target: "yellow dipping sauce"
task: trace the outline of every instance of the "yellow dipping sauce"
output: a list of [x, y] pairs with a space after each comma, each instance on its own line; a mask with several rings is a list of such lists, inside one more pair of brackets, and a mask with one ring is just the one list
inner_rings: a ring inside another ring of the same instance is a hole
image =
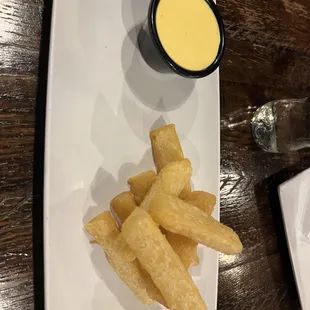
[[211, 8], [205, 0], [160, 0], [156, 12], [156, 25], [159, 38], [164, 49], [171, 59], [181, 67], [188, 70], [195, 71], [199, 71], [207, 68], [213, 63], [218, 53], [220, 44], [220, 32], [217, 20]]

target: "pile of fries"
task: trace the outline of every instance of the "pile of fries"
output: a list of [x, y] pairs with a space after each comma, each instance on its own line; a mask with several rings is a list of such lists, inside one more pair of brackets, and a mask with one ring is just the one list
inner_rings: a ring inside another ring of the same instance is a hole
[[227, 255], [237, 254], [242, 251], [242, 244], [238, 236], [233, 230], [217, 221], [211, 216], [216, 202], [216, 196], [202, 191], [191, 191], [190, 181], [192, 170], [190, 161], [184, 157], [179, 138], [173, 125], [168, 125], [155, 130], [150, 133], [154, 160], [156, 166], [157, 174], [153, 171], [148, 171], [133, 177], [128, 180], [130, 191], [122, 193], [111, 201], [110, 210], [101, 214], [84, 226], [87, 231], [104, 250], [109, 264], [140, 300], [147, 305], [152, 304], [155, 300], [170, 310], [207, 310], [206, 306], [188, 271], [189, 267], [198, 265], [197, 245], [200, 243]]

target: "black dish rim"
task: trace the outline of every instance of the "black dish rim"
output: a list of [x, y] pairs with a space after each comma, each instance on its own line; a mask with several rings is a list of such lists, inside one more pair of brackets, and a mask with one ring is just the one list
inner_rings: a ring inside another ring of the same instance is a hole
[[212, 10], [217, 20], [219, 26], [220, 34], [220, 43], [218, 53], [215, 59], [211, 65], [204, 69], [199, 71], [194, 71], [183, 68], [173, 61], [167, 53], [162, 45], [157, 31], [156, 22], [156, 14], [158, 5], [161, 0], [152, 0], [150, 4], [148, 15], [148, 25], [151, 37], [155, 46], [158, 50], [161, 57], [166, 64], [176, 73], [184, 77], [196, 79], [205, 77], [209, 75], [215, 71], [219, 66], [221, 60], [223, 56], [225, 48], [225, 29], [223, 20], [219, 11], [215, 3], [211, 0], [205, 0]]

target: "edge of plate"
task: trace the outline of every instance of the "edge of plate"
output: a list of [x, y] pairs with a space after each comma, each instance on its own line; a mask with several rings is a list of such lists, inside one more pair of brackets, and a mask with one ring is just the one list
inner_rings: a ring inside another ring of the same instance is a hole
[[[43, 247], [44, 251], [44, 300], [45, 310], [49, 310], [48, 296], [49, 296], [48, 282], [49, 276], [48, 267], [48, 255], [49, 249], [48, 242], [49, 238], [48, 219], [45, 215], [48, 213], [47, 204], [49, 193], [49, 163], [50, 159], [49, 146], [49, 141], [45, 138], [44, 155], [44, 167], [43, 212], [44, 215], [43, 220], [43, 230], [44, 238], [43, 236], [44, 243]], [[48, 71], [47, 82], [46, 111], [45, 137], [50, 136], [50, 118], [51, 102], [50, 97], [53, 72], [53, 51], [55, 35], [56, 15], [55, 13], [57, 5], [57, 0], [53, 0], [51, 18], [50, 44], [49, 49]], [[220, 222], [220, 150], [221, 152], [220, 145], [220, 79], [219, 68], [212, 74], [216, 75], [217, 85], [217, 113], [218, 121], [217, 136], [219, 141], [218, 146], [218, 161], [217, 163], [218, 167], [217, 202], [216, 217]], [[216, 274], [216, 290], [215, 302], [216, 306], [215, 310], [217, 309], [218, 293], [219, 264], [219, 253], [217, 253]]]
[[[217, 166], [218, 173], [217, 196], [217, 206], [216, 213], [215, 215], [217, 220], [220, 221], [220, 201], [221, 203], [220, 194], [220, 177], [221, 179], [220, 170], [220, 159], [221, 155], [220, 130], [220, 73], [218, 68], [213, 74], [216, 75], [217, 83], [217, 87], [216, 91], [217, 93], [217, 113], [218, 121], [217, 136], [219, 141], [218, 146], [218, 157], [217, 161], [218, 168]], [[215, 282], [216, 287], [215, 291], [216, 291], [215, 301], [215, 305], [216, 305], [214, 310], [217, 310], [218, 296], [218, 289], [219, 269], [219, 254], [217, 251], [216, 253], [217, 258], [216, 263], [216, 284]]]
[[48, 283], [49, 275], [48, 266], [49, 254], [49, 247], [48, 243], [49, 237], [49, 231], [48, 227], [49, 223], [47, 204], [49, 193], [49, 173], [50, 175], [49, 166], [50, 157], [49, 146], [49, 140], [45, 138], [50, 136], [50, 119], [51, 101], [50, 99], [52, 78], [53, 72], [53, 52], [55, 36], [56, 15], [55, 13], [57, 4], [57, 0], [53, 0], [52, 6], [51, 19], [50, 41], [49, 50], [48, 70], [47, 81], [46, 109], [46, 113], [45, 118], [46, 118], [45, 129], [44, 166], [44, 170], [43, 207], [43, 230], [44, 238], [43, 236], [44, 243], [43, 247], [44, 251], [44, 306], [45, 310], [49, 309], [48, 305], [49, 291], [49, 281]]
[[295, 256], [292, 249], [290, 237], [287, 227], [287, 219], [283, 208], [284, 202], [284, 191], [290, 191], [291, 182], [300, 177], [300, 174], [297, 175], [291, 179], [286, 181], [280, 185], [278, 187], [278, 192], [281, 208], [282, 220], [283, 218], [286, 241], [288, 245], [290, 259], [294, 276], [294, 278], [297, 289], [298, 296], [301, 304], [302, 306], [303, 302], [302, 297], [300, 293], [300, 290], [299, 285], [300, 287], [298, 276], [297, 278], [296, 265], [297, 264]]
[[[219, 68], [212, 74], [216, 74], [217, 84], [218, 82], [217, 89], [217, 107], [218, 127], [217, 131], [218, 141], [218, 175], [217, 196], [217, 202], [218, 206], [216, 216], [217, 216], [217, 220], [220, 221], [220, 204], [221, 200], [220, 191], [220, 181], [221, 177], [220, 168], [221, 149], [221, 145], [220, 124], [220, 69], [219, 71], [220, 65]], [[216, 276], [216, 290], [215, 303], [216, 307], [215, 310], [217, 309], [218, 297], [218, 289], [219, 269], [219, 253], [217, 252], [217, 256], [216, 271], [217, 269]], [[217, 0], [214, 0], [215, 5], [217, 2]]]

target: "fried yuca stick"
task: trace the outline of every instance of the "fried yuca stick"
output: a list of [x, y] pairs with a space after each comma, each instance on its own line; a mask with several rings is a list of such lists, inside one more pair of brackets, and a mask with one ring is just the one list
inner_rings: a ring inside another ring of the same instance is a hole
[[140, 207], [146, 210], [148, 210], [151, 201], [156, 193], [160, 192], [164, 192], [171, 195], [175, 196], [179, 196], [180, 193], [190, 178], [192, 173], [191, 162], [187, 159], [185, 159], [177, 162], [173, 162], [169, 164], [159, 172], [154, 183], [144, 199], [141, 204]]
[[131, 192], [123, 192], [111, 200], [110, 206], [114, 211], [122, 223], [123, 223], [136, 207], [136, 204], [133, 196]]
[[131, 252], [131, 250], [119, 230], [110, 212], [106, 211], [95, 218], [92, 221], [85, 225], [85, 228], [89, 234], [93, 236], [98, 244], [102, 247], [106, 254], [107, 260], [111, 266], [119, 276], [142, 302], [147, 305], [151, 304], [155, 300], [166, 306], [165, 300], [162, 295], [150, 278], [150, 277], [143, 268], [133, 252], [134, 260], [129, 261], [124, 258], [129, 249]]
[[[182, 160], [184, 156], [181, 144], [174, 125], [170, 125], [164, 126], [150, 132], [150, 136], [154, 160], [158, 172], [172, 162]], [[199, 263], [199, 258], [197, 252], [197, 244], [190, 239], [183, 236], [181, 237], [167, 231], [167, 238], [172, 247], [179, 256], [186, 268], [200, 264]], [[190, 194], [191, 190], [190, 180], [189, 180], [179, 195], [181, 199], [185, 199]]]
[[[177, 235], [170, 232], [167, 235], [167, 239], [175, 251], [179, 256], [184, 265], [187, 269], [192, 266], [195, 266], [199, 264], [199, 258], [197, 254], [197, 243], [190, 239], [183, 236]], [[131, 186], [131, 191], [136, 197], [140, 197], [141, 201], [144, 199], [147, 191], [148, 186], [148, 191], [156, 179], [156, 175], [154, 171], [150, 170], [129, 179], [128, 182]], [[127, 192], [118, 196], [111, 201], [116, 203], [112, 204], [111, 202], [111, 207], [119, 206], [117, 210], [115, 210], [122, 222], [128, 217], [128, 213], [126, 211], [126, 217], [120, 217], [123, 212], [122, 208], [123, 209], [131, 211], [132, 209], [125, 206], [122, 204], [133, 204], [131, 196]], [[155, 177], [154, 181], [152, 180], [154, 175]], [[151, 181], [153, 182], [151, 185]]]
[[[183, 236], [168, 232], [167, 239], [175, 251], [179, 256], [187, 270], [190, 267], [195, 266], [199, 264], [199, 258], [197, 252], [197, 242]], [[124, 192], [114, 198], [111, 202], [111, 207], [121, 221], [123, 223], [128, 217], [131, 213], [136, 207], [133, 198], [132, 194], [129, 192]], [[143, 179], [148, 178], [149, 173], [148, 171], [130, 179], [137, 179], [133, 181], [138, 183], [143, 182]], [[124, 238], [120, 238], [120, 240], [116, 239], [119, 247], [123, 248], [124, 254], [125, 255], [130, 257], [130, 251], [128, 254], [127, 247], [122, 242]], [[144, 191], [140, 191], [142, 199], [144, 199], [143, 192]], [[149, 171], [152, 172], [156, 178], [156, 174], [153, 171]], [[152, 296], [150, 296], [153, 300]]]
[[[185, 267], [188, 269], [190, 267], [199, 265], [199, 258], [197, 252], [197, 242], [183, 236], [168, 232], [167, 235], [167, 239], [170, 244], [175, 251], [179, 256]], [[146, 194], [156, 179], [156, 175], [154, 171], [150, 170], [129, 179], [128, 182], [131, 187], [131, 191], [136, 197], [140, 197], [138, 201], [143, 201]], [[203, 209], [207, 209], [212, 203], [211, 198], [216, 197], [212, 195], [204, 192], [193, 192], [188, 195], [188, 199], [192, 202], [192, 204]], [[121, 217], [122, 209], [129, 210], [131, 214], [132, 208], [128, 208], [122, 205], [127, 203], [133, 205], [132, 198], [127, 192], [118, 196], [112, 200], [113, 203], [114, 199], [120, 207], [116, 211], [123, 223], [130, 213], [126, 211], [126, 217]], [[124, 199], [120, 199], [123, 195]], [[113, 207], [112, 202], [111, 205]]]
[[179, 198], [182, 199], [186, 199], [187, 197], [190, 193], [192, 189], [191, 190], [191, 185], [189, 181], [185, 186], [181, 193], [180, 192]]
[[130, 178], [128, 181], [129, 187], [130, 185], [130, 190], [134, 197], [136, 204], [139, 206], [152, 186], [156, 179], [156, 173], [152, 170], [150, 170]]
[[[197, 248], [198, 244], [191, 239], [168, 231], [166, 236], [168, 241], [171, 245], [174, 250], [179, 256], [185, 267], [188, 268], [193, 266], [197, 266], [199, 263], [199, 258], [197, 252]], [[211, 215], [214, 209], [216, 201], [216, 197], [206, 192], [200, 191], [193, 191], [187, 195], [186, 202], [197, 207], [208, 214]]]
[[177, 234], [183, 235], [199, 243], [201, 243], [207, 246], [225, 254], [237, 254], [241, 252], [243, 247], [238, 235], [230, 228], [222, 224], [214, 219], [209, 215], [197, 208], [179, 199], [160, 192], [152, 200], [149, 210], [149, 212], [155, 222], [161, 225], [167, 230]]
[[136, 259], [136, 257], [124, 239], [119, 230], [110, 212], [106, 211], [96, 217], [91, 221], [84, 226], [86, 230], [105, 251], [108, 255], [112, 253], [117, 252], [121, 255], [124, 261], [130, 262]]
[[167, 308], [168, 308], [167, 302], [165, 300], [162, 294], [153, 281], [150, 275], [145, 269], [140, 262], [139, 262], [141, 269], [144, 274], [144, 278], [146, 282], [147, 286], [147, 292], [149, 297], [154, 300], [158, 302]]
[[175, 128], [174, 123], [169, 125], [163, 126], [150, 132], [150, 137], [152, 146], [153, 156], [156, 168], [158, 172], [167, 165], [172, 162], [177, 161], [184, 159], [184, 156], [181, 144]]
[[[156, 168], [158, 173], [165, 167], [172, 162], [183, 160], [184, 156], [181, 144], [175, 128], [174, 123], [169, 125], [163, 126], [150, 132], [150, 136], [152, 147], [153, 156]], [[186, 198], [187, 194], [191, 191], [190, 181], [188, 181], [180, 194], [181, 199]]]
[[168, 231], [166, 234], [167, 241], [169, 242], [173, 249], [178, 255], [180, 258], [186, 269], [190, 268], [190, 267], [199, 265], [199, 258], [197, 252], [197, 246], [198, 246], [197, 242], [191, 239], [181, 235], [173, 233]]
[[130, 262], [123, 260], [123, 251], [116, 247], [111, 246], [111, 245], [120, 233], [116, 225], [112, 216], [108, 210], [95, 218], [92, 221], [85, 225], [85, 228], [89, 234], [93, 236], [97, 242], [105, 251], [108, 262], [119, 276], [142, 302], [147, 305], [151, 304], [154, 301], [147, 295], [147, 285], [145, 281], [143, 272], [136, 259]]
[[97, 243], [101, 243], [106, 250], [107, 251], [113, 247], [114, 240], [115, 240], [119, 233], [119, 230], [116, 225], [109, 211], [107, 211], [100, 214], [93, 219], [88, 223], [85, 226], [86, 231], [93, 237]]
[[216, 196], [204, 191], [194, 191], [190, 193], [189, 193], [184, 201], [188, 203], [197, 207], [209, 215], [211, 215], [214, 210], [214, 207], [216, 203]]
[[177, 254], [173, 250], [168, 242], [148, 213], [141, 208], [137, 208], [128, 218], [123, 225], [122, 229], [122, 233], [125, 239], [139, 259], [142, 265], [150, 275], [155, 284], [159, 288], [167, 303], [170, 310], [206, 310], [206, 306], [201, 297], [198, 290], [191, 277], [185, 268]]
[[[199, 264], [199, 258], [197, 252], [197, 243], [189, 238], [169, 232], [167, 235], [167, 239], [172, 246], [175, 251], [179, 256], [184, 265], [187, 269], [192, 266], [195, 266]], [[156, 176], [154, 171], [150, 170], [129, 179], [128, 183], [130, 186], [131, 192], [134, 194], [136, 203], [141, 203], [154, 182], [155, 182]], [[131, 199], [121, 199], [123, 200], [117, 199], [117, 202], [119, 202], [119, 206], [121, 209], [123, 203], [132, 203]], [[120, 215], [122, 211], [118, 210], [118, 214]], [[124, 223], [124, 218], [120, 218]], [[126, 212], [126, 219], [128, 215]]]

